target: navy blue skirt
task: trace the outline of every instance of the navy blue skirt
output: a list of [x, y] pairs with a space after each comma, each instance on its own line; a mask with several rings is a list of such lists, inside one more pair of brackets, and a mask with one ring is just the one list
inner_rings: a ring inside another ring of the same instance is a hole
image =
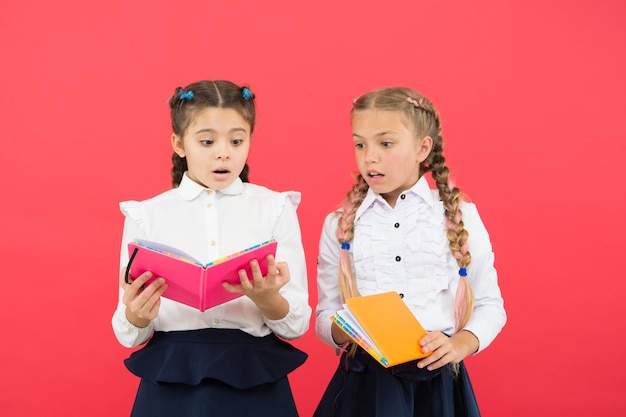
[[480, 415], [475, 396], [464, 364], [460, 363], [456, 373], [450, 364], [434, 371], [417, 368], [417, 360], [389, 368], [385, 368], [359, 347], [354, 357], [348, 357], [345, 351], [342, 356], [339, 365], [326, 390], [313, 416], [316, 417], [479, 417]]
[[131, 415], [135, 417], [184, 416], [265, 416], [298, 417], [287, 375], [305, 362], [308, 355], [272, 334], [264, 337], [255, 337], [237, 329], [202, 329], [189, 331], [156, 332], [145, 347], [133, 353], [125, 362], [126, 367], [141, 379]]

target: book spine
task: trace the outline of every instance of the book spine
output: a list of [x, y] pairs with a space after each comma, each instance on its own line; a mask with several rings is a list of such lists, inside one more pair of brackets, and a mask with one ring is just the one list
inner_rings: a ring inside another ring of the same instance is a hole
[[336, 315], [330, 318], [350, 337], [369, 354], [385, 367], [388, 365], [388, 360], [384, 357], [377, 351], [365, 340], [347, 323], [340, 316]]
[[207, 310], [207, 304], [208, 302], [206, 293], [208, 284], [207, 283], [207, 268], [200, 268], [199, 292], [199, 309], [202, 313]]

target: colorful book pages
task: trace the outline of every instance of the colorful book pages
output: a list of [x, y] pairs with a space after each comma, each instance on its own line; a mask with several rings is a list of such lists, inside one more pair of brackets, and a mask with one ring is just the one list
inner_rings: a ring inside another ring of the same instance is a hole
[[429, 356], [421, 352], [419, 342], [427, 333], [397, 292], [392, 291], [383, 293], [351, 298], [345, 301], [344, 310], [339, 310], [331, 319], [356, 343], [360, 346], [382, 365], [388, 367]]

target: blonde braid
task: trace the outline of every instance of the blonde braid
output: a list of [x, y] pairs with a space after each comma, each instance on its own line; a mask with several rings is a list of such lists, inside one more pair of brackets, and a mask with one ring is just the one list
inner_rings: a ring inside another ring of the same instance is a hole
[[[356, 182], [347, 194], [341, 210], [336, 213], [339, 217], [338, 221], [337, 238], [341, 246], [338, 273], [338, 284], [341, 302], [344, 303], [346, 299], [360, 296], [358, 290], [349, 255], [350, 243], [354, 236], [354, 224], [356, 213], [363, 201], [367, 193], [369, 187], [360, 173], [356, 178]], [[349, 357], [354, 357], [358, 347], [357, 343], [352, 343], [347, 352]]]
[[449, 247], [460, 269], [459, 274], [461, 275], [457, 290], [455, 304], [455, 325], [456, 331], [460, 331], [468, 322], [473, 310], [474, 295], [466, 275], [466, 268], [471, 262], [471, 255], [468, 249], [467, 241], [469, 234], [465, 229], [460, 208], [461, 200], [461, 193], [459, 189], [450, 185], [449, 170], [446, 166], [442, 147], [443, 141], [439, 128], [433, 139], [433, 147], [429, 156], [423, 165], [424, 172], [430, 171], [438, 189], [440, 197], [444, 207]]
[[348, 298], [356, 297], [360, 295], [358, 291], [349, 256], [349, 242], [354, 238], [354, 222], [356, 213], [366, 195], [369, 187], [360, 173], [356, 178], [356, 182], [347, 194], [346, 199], [343, 204], [343, 210], [337, 212], [339, 218], [338, 223], [337, 236], [338, 240], [341, 245], [339, 275], [338, 280], [341, 299], [343, 303]]

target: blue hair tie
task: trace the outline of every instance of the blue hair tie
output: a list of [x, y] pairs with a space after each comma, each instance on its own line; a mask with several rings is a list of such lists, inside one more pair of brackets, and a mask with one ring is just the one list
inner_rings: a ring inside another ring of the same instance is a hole
[[246, 101], [253, 100], [255, 96], [254, 93], [252, 93], [250, 89], [246, 87], [243, 87], [242, 92], [242, 96]]
[[460, 276], [467, 276], [467, 272], [466, 268], [460, 268], [459, 273]]
[[185, 90], [181, 88], [179, 91], [181, 92], [179, 99], [182, 100], [190, 100], [194, 95], [193, 91], [190, 90], [186, 91]]
[[341, 247], [342, 250], [349, 250], [350, 248], [350, 244], [347, 242], [342, 242]]

